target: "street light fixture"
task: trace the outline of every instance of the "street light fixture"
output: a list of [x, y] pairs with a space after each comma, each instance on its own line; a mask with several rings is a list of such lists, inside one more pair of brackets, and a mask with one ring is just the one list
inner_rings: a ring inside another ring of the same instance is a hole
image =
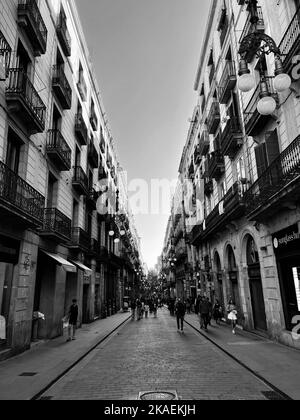
[[[251, 16], [250, 21], [254, 26], [254, 31], [248, 35], [242, 40], [239, 52], [240, 57], [238, 87], [243, 92], [248, 92], [255, 88], [255, 80], [248, 67], [248, 63], [246, 58], [249, 51], [255, 51], [257, 57], [261, 62], [264, 57], [272, 53], [275, 57], [275, 72], [274, 87], [277, 92], [283, 92], [290, 88], [292, 82], [290, 76], [284, 72], [283, 64], [281, 57], [282, 55], [280, 50], [273, 39], [266, 34], [257, 31], [257, 26], [259, 19], [257, 5], [257, 0], [246, 0]], [[258, 112], [262, 115], [270, 115], [274, 113], [277, 105], [269, 90], [269, 89], [264, 72], [261, 68], [260, 75], [260, 99], [257, 106]]]

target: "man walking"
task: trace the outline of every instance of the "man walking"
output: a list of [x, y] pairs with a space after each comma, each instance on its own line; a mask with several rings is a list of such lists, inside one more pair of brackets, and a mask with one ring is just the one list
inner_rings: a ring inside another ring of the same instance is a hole
[[77, 301], [75, 298], [72, 302], [72, 304], [69, 311], [69, 328], [68, 326], [69, 337], [67, 341], [69, 342], [76, 339], [75, 334], [76, 336], [76, 329], [77, 325], [78, 315], [79, 310], [78, 309]]
[[178, 331], [179, 333], [181, 331], [183, 334], [183, 329], [184, 319], [186, 311], [186, 307], [185, 305], [179, 297], [175, 306], [175, 311], [177, 319], [177, 323]]
[[210, 315], [211, 307], [210, 303], [208, 299], [203, 299], [200, 304], [199, 306], [200, 318], [200, 328], [203, 329], [204, 327], [205, 331], [209, 331], [207, 327], [209, 323], [209, 319]]

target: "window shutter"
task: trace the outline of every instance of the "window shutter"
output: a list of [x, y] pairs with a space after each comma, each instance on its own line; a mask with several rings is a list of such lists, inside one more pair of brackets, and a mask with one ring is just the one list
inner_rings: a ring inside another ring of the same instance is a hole
[[268, 166], [267, 156], [266, 149], [266, 145], [264, 144], [260, 144], [262, 145], [258, 145], [255, 149], [256, 160], [258, 176], [259, 178], [267, 168]]
[[266, 149], [268, 163], [270, 166], [272, 162], [279, 157], [280, 153], [278, 136], [277, 132], [277, 128], [275, 130], [271, 132], [267, 132], [265, 137]]

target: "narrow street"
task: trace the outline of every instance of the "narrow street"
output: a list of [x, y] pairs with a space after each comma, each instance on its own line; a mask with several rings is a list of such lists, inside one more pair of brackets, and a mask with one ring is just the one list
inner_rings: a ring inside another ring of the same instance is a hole
[[137, 322], [130, 321], [126, 324], [105, 342], [100, 345], [87, 357], [42, 396], [41, 399], [68, 400], [136, 400], [140, 392], [157, 391], [177, 391], [180, 399], [189, 400], [208, 400], [212, 399], [233, 400], [266, 399], [263, 393], [271, 391], [266, 385], [237, 363], [232, 360], [202, 336], [190, 327], [186, 325], [184, 334], [178, 333], [175, 318], [170, 317], [169, 312], [164, 309], [159, 311], [158, 318], [151, 317]]

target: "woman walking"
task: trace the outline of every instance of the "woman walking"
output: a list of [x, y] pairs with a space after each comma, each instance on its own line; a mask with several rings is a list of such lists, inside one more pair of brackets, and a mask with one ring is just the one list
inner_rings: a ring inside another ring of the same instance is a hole
[[217, 325], [219, 325], [221, 324], [222, 314], [222, 307], [219, 302], [219, 300], [216, 300], [213, 310], [213, 317]]
[[232, 328], [232, 333], [235, 334], [236, 334], [237, 317], [237, 313], [236, 306], [233, 300], [231, 299], [228, 304], [227, 309], [228, 316], [228, 320], [230, 320]]

